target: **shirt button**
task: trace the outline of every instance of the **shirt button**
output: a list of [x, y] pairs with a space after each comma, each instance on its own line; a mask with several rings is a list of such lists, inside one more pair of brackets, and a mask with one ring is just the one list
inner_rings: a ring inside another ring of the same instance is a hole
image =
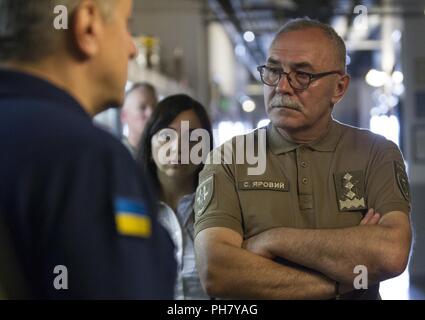
[[302, 181], [303, 184], [307, 184], [308, 183], [308, 179], [307, 178], [303, 178]]
[[308, 165], [304, 160], [303, 162], [302, 160], [301, 165], [303, 168], [307, 168], [308, 166]]

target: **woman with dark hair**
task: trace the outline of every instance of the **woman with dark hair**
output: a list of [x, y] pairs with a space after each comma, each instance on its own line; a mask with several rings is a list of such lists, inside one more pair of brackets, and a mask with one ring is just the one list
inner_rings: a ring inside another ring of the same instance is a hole
[[[168, 231], [175, 245], [175, 254], [178, 266], [175, 294], [175, 299], [209, 299], [201, 285], [195, 263], [194, 248], [194, 216], [193, 207], [199, 172], [202, 170], [203, 164], [208, 152], [212, 150], [213, 146], [211, 123], [204, 107], [198, 102], [186, 95], [173, 95], [159, 102], [147, 124], [144, 131], [137, 156], [137, 160], [150, 184], [152, 196], [157, 198], [159, 203], [159, 220]], [[199, 156], [199, 151], [203, 152]]]

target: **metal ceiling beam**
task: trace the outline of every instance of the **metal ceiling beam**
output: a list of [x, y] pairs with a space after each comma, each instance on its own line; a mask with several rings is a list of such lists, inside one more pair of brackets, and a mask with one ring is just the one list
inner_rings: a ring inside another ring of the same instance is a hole
[[243, 45], [246, 52], [245, 56], [242, 60], [245, 65], [253, 76], [254, 78], [259, 79], [258, 73], [255, 67], [264, 62], [266, 58], [257, 40], [255, 41], [254, 45], [248, 44], [243, 38], [244, 31], [240, 22], [237, 18], [236, 13], [230, 1], [224, 0], [207, 0], [210, 8], [216, 16], [218, 21], [222, 23], [228, 34], [234, 46], [239, 45]]

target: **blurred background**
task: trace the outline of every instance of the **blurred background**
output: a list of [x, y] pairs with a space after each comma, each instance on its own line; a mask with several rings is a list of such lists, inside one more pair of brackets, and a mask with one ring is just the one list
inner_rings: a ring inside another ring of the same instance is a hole
[[[265, 63], [267, 51], [274, 33], [290, 18], [306, 16], [331, 24], [346, 42], [348, 51], [348, 71], [352, 78], [350, 89], [343, 100], [335, 107], [334, 118], [348, 124], [369, 129], [388, 138], [400, 146], [405, 158], [410, 180], [412, 200], [412, 217], [415, 233], [413, 251], [408, 270], [402, 276], [382, 283], [381, 290], [382, 299], [425, 299], [425, 231], [425, 163], [425, 0], [372, 0], [366, 1], [344, 0], [135, 0], [131, 27], [134, 39], [139, 49], [139, 55], [129, 66], [128, 89], [134, 82], [147, 81], [156, 87], [161, 98], [174, 93], [188, 93], [207, 106], [214, 125], [214, 138], [217, 146], [237, 134], [242, 134], [268, 123], [264, 108], [262, 89], [256, 67]], [[96, 120], [116, 135], [123, 134], [118, 112], [111, 110], [98, 116]]]

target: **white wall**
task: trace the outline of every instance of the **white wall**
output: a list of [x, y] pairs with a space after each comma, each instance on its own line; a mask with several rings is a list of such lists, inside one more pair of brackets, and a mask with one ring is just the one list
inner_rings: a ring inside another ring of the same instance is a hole
[[220, 87], [223, 93], [228, 96], [236, 95], [236, 85], [235, 83], [236, 79], [235, 74], [236, 64], [233, 46], [223, 26], [218, 23], [211, 23], [208, 29], [209, 68], [210, 76]]
[[181, 48], [183, 51], [183, 63], [184, 73], [187, 78], [189, 87], [193, 88], [195, 93], [195, 97], [205, 104], [208, 102], [208, 71], [207, 34], [205, 16], [205, 3], [202, 1], [180, 0], [136, 0], [134, 3], [132, 30], [134, 35], [145, 35], [154, 36], [160, 39], [162, 64], [165, 65], [165, 72], [172, 73], [173, 66], [173, 53], [176, 48]]

